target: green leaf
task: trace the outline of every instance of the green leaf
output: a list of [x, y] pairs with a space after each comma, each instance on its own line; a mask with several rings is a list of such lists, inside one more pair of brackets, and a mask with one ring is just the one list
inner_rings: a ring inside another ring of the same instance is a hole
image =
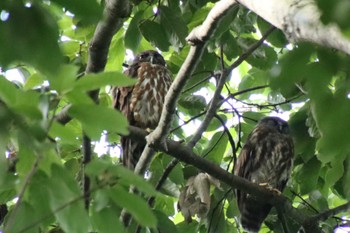
[[[350, 200], [350, 158], [348, 155], [344, 162], [344, 172], [342, 178], [336, 183], [334, 187], [339, 194], [340, 192], [341, 197], [345, 199]], [[336, 204], [335, 206], [337, 206]]]
[[310, 136], [309, 133], [310, 128], [307, 126], [307, 122], [309, 109], [309, 104], [306, 104], [306, 105], [293, 115], [289, 121], [290, 128], [294, 139], [295, 151], [295, 155], [299, 157], [300, 156], [302, 160], [303, 163], [305, 163], [315, 156], [315, 151], [316, 139]]
[[102, 6], [98, 4], [96, 0], [77, 0], [73, 1], [67, 0], [54, 0], [52, 1], [60, 5], [74, 14], [85, 21], [90, 23], [94, 23], [98, 21], [100, 18], [102, 14]]
[[144, 193], [149, 196], [153, 196], [157, 195], [157, 193], [152, 185], [150, 184], [141, 177], [135, 174], [129, 169], [122, 166], [117, 166], [113, 163], [109, 161], [94, 159], [87, 165], [86, 169], [86, 173], [90, 176], [99, 176], [104, 173], [112, 175], [116, 178], [118, 178], [120, 184], [123, 184], [128, 187], [133, 184], [139, 191]]
[[24, 84], [24, 90], [29, 90], [42, 84], [44, 80], [44, 77], [38, 73], [34, 73], [33, 75], [29, 76], [29, 77]]
[[332, 161], [329, 168], [328, 167], [327, 172], [325, 178], [326, 186], [330, 187], [331, 186], [332, 186], [343, 176], [344, 172], [344, 167], [343, 162], [344, 164], [344, 159], [338, 157], [338, 159]]
[[69, 143], [74, 144], [74, 141], [76, 141], [78, 136], [81, 136], [81, 132], [80, 131], [78, 135], [74, 129], [68, 126], [65, 126], [57, 122], [53, 122], [49, 132], [50, 137], [55, 138], [53, 139], [59, 138], [59, 140], [65, 143]]
[[[5, 232], [12, 233], [24, 232], [27, 233], [35, 233], [39, 232], [39, 226], [37, 225], [31, 226], [34, 220], [35, 222], [36, 218], [35, 213], [35, 208], [28, 203], [23, 201], [16, 212], [15, 219], [15, 223], [11, 225], [10, 229], [6, 229], [8, 230]], [[9, 218], [7, 218], [4, 224], [4, 226], [7, 226]], [[13, 214], [11, 210], [8, 214], [9, 216]]]
[[46, 227], [53, 223], [54, 221], [54, 216], [50, 207], [50, 203], [49, 199], [50, 199], [47, 187], [46, 185], [42, 185], [48, 183], [49, 181], [49, 177], [44, 172], [39, 170], [32, 178], [28, 188], [28, 194], [25, 198], [35, 209], [35, 214], [37, 217], [36, 221], [40, 219], [43, 219], [39, 222], [41, 227]]
[[175, 225], [163, 212], [155, 210], [154, 213], [157, 219], [158, 225], [157, 224], [157, 228], [160, 232], [173, 233], [177, 233], [178, 231]]
[[162, 212], [164, 214], [168, 216], [173, 216], [175, 213], [174, 202], [174, 198], [168, 195], [159, 195], [155, 200], [154, 209], [155, 209]]
[[16, 101], [13, 100], [16, 100], [16, 96], [20, 94], [19, 93], [20, 91], [16, 88], [15, 84], [7, 80], [4, 76], [0, 75], [0, 99], [8, 105], [12, 106], [11, 105]]
[[81, 45], [79, 41], [74, 41], [70, 40], [72, 41], [65, 41], [60, 43], [60, 46], [65, 56], [69, 56], [70, 58], [74, 58], [79, 52], [81, 48]]
[[222, 208], [220, 203], [216, 203], [214, 206], [214, 204], [210, 207], [214, 207], [213, 209], [211, 208], [211, 210], [208, 215], [208, 216], [212, 216], [211, 221], [210, 228], [208, 229], [208, 233], [225, 232], [227, 231], [225, 221], [224, 213], [220, 211], [218, 211]]
[[120, 72], [101, 72], [103, 73], [92, 74], [88, 74], [80, 78], [75, 84], [75, 90], [85, 91], [94, 90], [107, 85], [116, 86], [120, 87], [123, 86], [130, 86], [136, 83], [138, 81], [135, 79], [133, 79], [125, 75]]
[[140, 30], [143, 35], [149, 42], [153, 44], [161, 50], [166, 52], [169, 48], [170, 44], [166, 38], [167, 38], [166, 32], [165, 31], [160, 24], [150, 20], [144, 20], [139, 26]]
[[[288, 44], [288, 40], [286, 38], [284, 34], [281, 30], [277, 29], [275, 29], [266, 39], [266, 41], [270, 42], [272, 45], [278, 48], [283, 48]], [[257, 23], [260, 31], [263, 35], [271, 26], [271, 24], [267, 22], [263, 19], [260, 17], [258, 17]]]
[[300, 190], [301, 194], [306, 194], [316, 189], [317, 187], [319, 177], [319, 173], [321, 165], [320, 161], [315, 157], [313, 157], [313, 158], [303, 165], [299, 173], [296, 178], [300, 186]]
[[120, 71], [124, 70], [122, 65], [125, 59], [125, 55], [126, 51], [124, 44], [124, 38], [125, 32], [123, 28], [122, 27], [114, 37], [113, 36], [112, 42], [109, 49], [108, 56], [107, 65], [106, 63], [105, 71]]
[[179, 104], [183, 107], [189, 109], [193, 109], [193, 108], [201, 110], [205, 109], [207, 105], [206, 100], [203, 96], [199, 95], [190, 95], [184, 97], [179, 100]]
[[91, 218], [92, 219], [92, 223], [96, 231], [100, 233], [108, 233], [123, 232], [125, 231], [123, 226], [121, 223], [116, 217], [120, 213], [117, 213], [114, 209], [109, 206], [110, 207], [106, 207], [99, 211], [93, 211], [93, 214]]
[[26, 7], [21, 1], [16, 1], [9, 5], [8, 11], [9, 15], [7, 21], [0, 20], [0, 31], [5, 33], [0, 33], [0, 44], [6, 45], [9, 42], [17, 46], [3, 46], [0, 55], [0, 63], [3, 66], [7, 66], [14, 62], [22, 62], [30, 64], [37, 68], [44, 73], [54, 74], [63, 59], [57, 42], [58, 40], [58, 30], [56, 24], [55, 19], [38, 4], [36, 2], [32, 2], [30, 7]]
[[213, 162], [217, 164], [220, 164], [226, 150], [227, 145], [228, 141], [228, 138], [225, 132], [221, 131], [215, 133], [209, 142], [205, 147], [204, 151], [202, 152], [202, 156], [206, 158], [208, 160]]
[[236, 203], [236, 200], [232, 200], [234, 201], [229, 202], [229, 204], [227, 208], [226, 213], [227, 218], [231, 218], [232, 219], [239, 215], [240, 214]]
[[185, 39], [188, 34], [188, 30], [186, 26], [186, 24], [181, 16], [181, 12], [176, 12], [172, 9], [166, 6], [162, 5], [160, 5], [159, 9], [160, 23], [165, 31], [166, 34], [168, 39], [172, 45], [176, 48], [183, 47], [186, 43]]
[[[208, 133], [210, 131], [214, 131], [219, 129], [219, 128], [223, 126], [221, 122], [221, 121], [217, 120], [219, 119], [215, 117], [210, 123], [207, 129]], [[219, 114], [220, 119], [225, 123], [227, 122], [227, 116], [223, 114]]]
[[[268, 84], [269, 76], [266, 72], [260, 70], [255, 68], [251, 68], [253, 69], [250, 69], [247, 75], [245, 75], [239, 85], [238, 90], [242, 91], [259, 86], [263, 86]], [[263, 93], [266, 89], [267, 88], [263, 88], [259, 89], [240, 94], [239, 97], [241, 99], [248, 99], [250, 95], [255, 94], [259, 94]]]
[[178, 230], [178, 232], [195, 233], [199, 232], [198, 231], [198, 222], [194, 221], [190, 222], [192, 223], [188, 223], [184, 221], [179, 223], [176, 226]]
[[65, 93], [72, 90], [74, 86], [74, 84], [76, 80], [76, 76], [79, 68], [77, 66], [71, 65], [63, 65], [57, 69], [56, 70], [56, 74], [53, 76], [49, 76], [50, 87], [55, 90], [61, 93]]
[[139, 27], [139, 24], [142, 19], [144, 12], [144, 11], [140, 10], [142, 11], [138, 11], [131, 20], [129, 25], [126, 31], [125, 35], [124, 44], [125, 42], [125, 47], [130, 49], [134, 51], [136, 51], [141, 41], [142, 37]]
[[75, 179], [60, 166], [56, 165], [53, 165], [51, 178], [46, 184], [50, 194], [49, 196], [51, 209], [55, 216], [61, 228], [66, 232], [84, 233], [88, 232], [89, 226], [90, 225], [88, 216], [86, 211], [84, 205], [82, 194]]
[[265, 45], [262, 45], [259, 49], [252, 53], [246, 60], [249, 64], [255, 67], [263, 70], [267, 70], [271, 68], [272, 66], [276, 64], [277, 59], [277, 55], [274, 49]]
[[123, 134], [129, 133], [127, 129], [128, 123], [126, 119], [120, 112], [110, 108], [102, 106], [96, 105], [90, 105], [86, 104], [84, 105], [72, 105], [68, 112], [69, 115], [79, 120], [82, 124], [84, 131], [93, 139], [99, 139], [103, 131], [106, 130], [109, 132], [115, 132]]
[[110, 196], [111, 200], [119, 206], [126, 209], [135, 219], [138, 222], [143, 226], [154, 227], [152, 228], [156, 227], [157, 221], [157, 220], [147, 203], [140, 196], [133, 194], [130, 193], [123, 188], [119, 186], [116, 186], [110, 189]]
[[207, 16], [212, 7], [211, 7], [208, 5], [213, 3], [208, 3], [207, 6], [202, 7], [195, 11], [193, 16], [188, 24], [188, 27], [191, 31], [194, 27], [198, 26], [203, 23], [203, 18], [204, 20]]

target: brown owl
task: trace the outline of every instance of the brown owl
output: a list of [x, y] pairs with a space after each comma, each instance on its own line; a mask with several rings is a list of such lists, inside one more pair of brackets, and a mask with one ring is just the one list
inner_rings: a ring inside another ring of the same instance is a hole
[[[147, 50], [136, 56], [133, 62], [124, 73], [129, 76], [137, 79], [137, 83], [133, 86], [129, 87], [124, 87], [114, 88], [113, 91], [114, 107], [122, 112], [127, 118], [130, 125], [139, 127], [145, 129], [153, 129], [158, 125], [164, 102], [165, 96], [172, 82], [172, 77], [170, 72], [166, 67], [166, 63], [163, 57], [158, 52], [151, 50]], [[145, 145], [141, 143], [125, 137], [121, 137], [121, 143], [123, 152], [122, 161], [125, 166], [133, 170], [143, 150]]]
[[[294, 150], [293, 141], [289, 133], [289, 127], [287, 122], [277, 117], [266, 117], [261, 120], [250, 134], [238, 158], [237, 163], [234, 168], [234, 174], [244, 178], [252, 182], [266, 186], [270, 189], [275, 189], [282, 192], [290, 176], [292, 167]], [[242, 227], [249, 232], [258, 232], [262, 224], [272, 207], [271, 205], [257, 200], [252, 196], [238, 190], [236, 190], [236, 195], [238, 207], [241, 215], [240, 220]]]

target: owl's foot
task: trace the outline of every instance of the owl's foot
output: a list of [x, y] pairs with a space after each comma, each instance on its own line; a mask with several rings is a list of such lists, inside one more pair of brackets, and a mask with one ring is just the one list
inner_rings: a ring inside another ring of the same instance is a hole
[[282, 194], [280, 190], [277, 189], [272, 187], [269, 183], [265, 182], [263, 183], [259, 183], [259, 186], [263, 187], [270, 191], [276, 193], [274, 194], [280, 195]]

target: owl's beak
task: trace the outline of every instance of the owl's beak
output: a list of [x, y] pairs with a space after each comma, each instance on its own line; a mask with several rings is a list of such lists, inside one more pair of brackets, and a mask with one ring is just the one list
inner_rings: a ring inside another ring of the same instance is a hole
[[155, 56], [153, 55], [151, 55], [149, 59], [149, 61], [151, 64], [155, 64], [156, 63]]

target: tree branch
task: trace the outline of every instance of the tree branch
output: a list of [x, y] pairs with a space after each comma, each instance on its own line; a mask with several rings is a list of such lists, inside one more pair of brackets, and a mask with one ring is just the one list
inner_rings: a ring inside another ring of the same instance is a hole
[[249, 0], [236, 0], [240, 3], [273, 25], [282, 30], [287, 37], [291, 42], [300, 41], [307, 41], [315, 43], [319, 45], [334, 48], [342, 51], [350, 55], [350, 40], [343, 35], [337, 26], [333, 24], [323, 25], [320, 20], [320, 12], [316, 5], [314, 0], [286, 0], [282, 1], [278, 0], [267, 0], [263, 1]]
[[350, 202], [348, 202], [344, 204], [339, 206], [332, 209], [327, 210], [323, 212], [312, 217], [311, 221], [315, 221], [316, 222], [320, 221], [324, 221], [329, 218], [338, 214], [342, 212], [346, 212], [350, 210]]

